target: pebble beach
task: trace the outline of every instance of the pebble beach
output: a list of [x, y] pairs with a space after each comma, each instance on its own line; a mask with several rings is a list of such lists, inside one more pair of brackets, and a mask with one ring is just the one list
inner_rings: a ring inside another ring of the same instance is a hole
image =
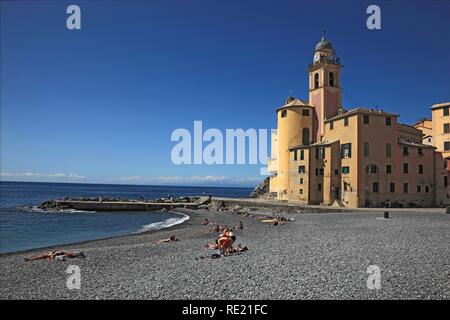
[[[250, 217], [215, 211], [178, 209], [191, 217], [187, 222], [170, 228], [101, 240], [0, 255], [0, 299], [7, 299], [450, 299], [450, 215], [441, 213], [400, 212], [391, 214], [390, 219], [383, 219], [381, 213], [372, 212], [356, 213], [315, 213], [285, 214], [286, 219], [293, 217], [295, 221], [276, 226], [260, 222], [264, 218], [256, 212]], [[204, 248], [206, 244], [215, 240], [218, 235], [200, 223], [206, 218], [213, 223], [234, 227], [241, 220], [245, 229], [236, 230], [236, 244], [241, 243], [248, 247], [248, 251], [215, 259], [209, 258], [215, 251]], [[55, 248], [70, 251], [82, 251], [87, 257], [55, 261], [43, 260], [24, 262], [24, 257], [48, 252]], [[65, 284], [69, 276], [66, 272], [69, 265], [78, 265], [81, 272], [81, 288], [69, 290]], [[367, 285], [367, 268], [373, 264], [381, 268], [381, 289], [369, 289]], [[180, 241], [158, 244], [154, 241], [176, 235]]]

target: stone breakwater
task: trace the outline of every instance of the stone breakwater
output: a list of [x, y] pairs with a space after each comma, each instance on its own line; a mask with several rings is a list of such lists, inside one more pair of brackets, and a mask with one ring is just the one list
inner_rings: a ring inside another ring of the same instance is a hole
[[194, 196], [192, 197], [186, 197], [172, 198], [172, 197], [147, 200], [142, 199], [138, 200], [132, 199], [108, 198], [89, 198], [71, 198], [57, 199], [46, 201], [40, 204], [37, 208], [47, 211], [56, 211], [70, 209], [89, 211], [165, 211], [172, 210], [176, 208], [185, 208], [194, 210], [202, 206], [208, 205], [211, 201], [211, 196]]

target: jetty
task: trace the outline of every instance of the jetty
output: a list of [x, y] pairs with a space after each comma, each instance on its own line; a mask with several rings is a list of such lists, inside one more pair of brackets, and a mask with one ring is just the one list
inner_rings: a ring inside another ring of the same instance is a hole
[[194, 210], [196, 210], [206, 206], [211, 203], [211, 196], [193, 196], [191, 197], [186, 197], [172, 198], [172, 197], [149, 200], [144, 200], [105, 198], [77, 198], [73, 199], [69, 198], [49, 200], [42, 203], [37, 207], [46, 211], [55, 211], [71, 209], [86, 211], [168, 211], [177, 208], [184, 208]]
[[56, 208], [63, 209], [67, 209], [67, 208], [79, 210], [92, 211], [160, 211], [165, 209], [170, 210], [178, 208], [198, 209], [199, 203], [175, 203], [177, 202], [169, 203], [157, 203], [141, 201], [132, 201], [134, 202], [126, 201], [123, 202], [119, 201], [87, 201], [65, 200], [55, 200], [56, 204]]

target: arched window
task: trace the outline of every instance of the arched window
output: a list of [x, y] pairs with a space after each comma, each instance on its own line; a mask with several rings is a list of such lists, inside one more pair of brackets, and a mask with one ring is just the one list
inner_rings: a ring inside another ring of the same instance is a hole
[[377, 173], [378, 170], [376, 165], [372, 164], [368, 164], [370, 165], [367, 165], [366, 169], [366, 173]]
[[335, 73], [331, 72], [329, 74], [329, 85], [332, 87], [334, 87], [335, 83], [334, 74]]
[[319, 74], [317, 73], [315, 73], [314, 78], [314, 88], [318, 88], [319, 86]]
[[308, 145], [309, 143], [309, 129], [307, 128], [303, 128], [302, 133], [302, 144], [304, 145]]

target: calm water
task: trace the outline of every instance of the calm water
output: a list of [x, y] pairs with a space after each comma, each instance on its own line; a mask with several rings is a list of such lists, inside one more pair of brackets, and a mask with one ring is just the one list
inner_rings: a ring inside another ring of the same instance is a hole
[[22, 206], [35, 206], [46, 200], [67, 197], [99, 197], [129, 198], [138, 199], [142, 196], [147, 199], [170, 196], [199, 195], [203, 193], [211, 193], [215, 196], [232, 197], [246, 197], [252, 189], [244, 188], [181, 187], [115, 185], [78, 184], [7, 182], [1, 181], [0, 186], [0, 252], [9, 252], [54, 245], [128, 234], [147, 229], [153, 229], [173, 224], [186, 217], [178, 214], [167, 212], [154, 212], [150, 213], [140, 212], [70, 212], [58, 213], [42, 212], [31, 209], [21, 210]]

